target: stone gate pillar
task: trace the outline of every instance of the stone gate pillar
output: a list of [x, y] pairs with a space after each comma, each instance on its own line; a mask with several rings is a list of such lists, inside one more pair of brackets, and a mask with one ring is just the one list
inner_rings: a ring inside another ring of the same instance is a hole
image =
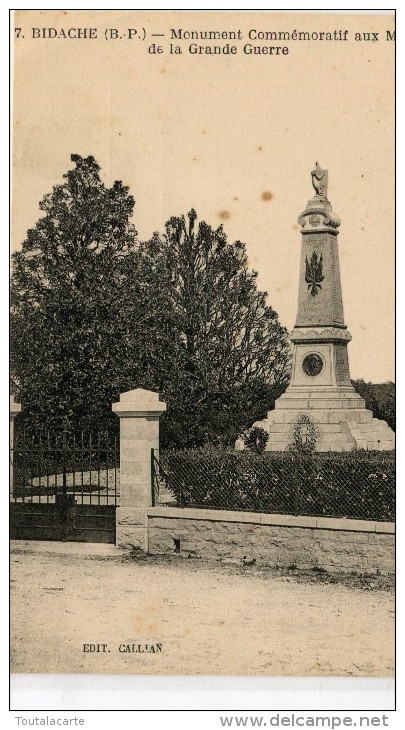
[[159, 394], [154, 392], [142, 389], [137, 389], [120, 394], [119, 402], [112, 404], [112, 410], [120, 417], [120, 505], [117, 509], [116, 536], [116, 544], [120, 546], [140, 548], [146, 552], [148, 548], [147, 531], [147, 508], [152, 505], [151, 468], [151, 449], [159, 449], [159, 418], [166, 409], [166, 404], [159, 401]]
[[9, 432], [10, 442], [10, 495], [14, 494], [13, 493], [13, 477], [14, 455], [12, 450], [14, 445], [14, 420], [16, 416], [21, 410], [21, 404], [15, 402], [13, 394], [10, 397], [10, 408], [9, 412], [10, 416]]

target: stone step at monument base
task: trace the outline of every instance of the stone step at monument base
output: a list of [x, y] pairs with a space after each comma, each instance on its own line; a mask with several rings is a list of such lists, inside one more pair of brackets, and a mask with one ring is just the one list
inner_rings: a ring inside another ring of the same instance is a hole
[[353, 429], [361, 433], [366, 434], [374, 432], [384, 432], [388, 429], [390, 432], [391, 430], [386, 422], [376, 418], [372, 418], [372, 420], [368, 422], [359, 423], [354, 419], [347, 419], [347, 422], [349, 429]]
[[334, 410], [316, 409], [307, 410], [287, 409], [269, 411], [267, 418], [263, 422], [268, 421], [273, 424], [292, 424], [296, 422], [297, 414], [303, 413], [307, 413], [315, 423], [322, 424], [338, 424], [343, 420], [347, 420], [354, 421], [358, 423], [367, 423], [373, 421], [373, 415], [371, 411], [359, 408], [357, 409], [348, 410], [338, 409]]
[[[349, 452], [356, 448], [353, 439], [343, 439], [341, 440], [332, 440], [319, 442], [316, 447], [315, 451], [320, 452]], [[277, 441], [269, 441], [266, 447], [266, 451], [277, 452], [284, 451], [288, 451], [290, 446], [290, 442], [284, 441], [285, 442]]]
[[267, 418], [254, 424], [262, 428], [269, 433], [269, 440], [266, 447], [267, 451], [285, 451], [289, 449], [293, 440], [294, 427], [301, 415], [307, 415], [315, 425], [318, 431], [318, 436], [315, 450], [320, 452], [335, 451], [350, 451], [354, 449], [379, 450], [393, 450], [395, 446], [395, 435], [386, 422], [373, 417], [372, 412], [364, 408], [358, 407], [351, 409], [339, 409], [327, 410], [322, 408], [306, 409], [297, 408], [277, 409], [268, 412]]
[[[272, 436], [277, 434], [292, 435], [294, 427], [294, 422], [288, 423], [277, 423], [265, 422], [267, 426], [267, 430], [272, 434]], [[342, 427], [340, 421], [339, 423], [325, 423], [319, 424], [319, 431], [324, 434], [342, 433]], [[316, 423], [315, 418], [313, 423]]]
[[347, 421], [347, 426], [353, 439], [355, 440], [357, 448], [381, 450], [393, 450], [395, 447], [395, 434], [385, 421], [375, 418], [374, 417], [370, 423], [359, 423], [355, 421]]
[[[344, 430], [339, 432], [320, 433], [318, 439], [316, 446], [316, 451], [327, 451], [331, 450], [336, 451], [342, 451], [351, 450], [356, 447], [356, 442], [349, 432]], [[292, 440], [292, 433], [275, 433], [271, 430], [266, 450], [289, 450]]]
[[365, 409], [365, 402], [353, 388], [337, 389], [330, 389], [320, 388], [315, 391], [310, 391], [295, 387], [289, 389], [275, 402], [275, 411], [292, 409], [315, 410], [340, 410]]

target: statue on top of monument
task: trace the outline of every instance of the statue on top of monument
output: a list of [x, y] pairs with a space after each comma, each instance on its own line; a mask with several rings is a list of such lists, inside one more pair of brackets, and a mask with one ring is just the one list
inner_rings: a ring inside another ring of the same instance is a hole
[[312, 184], [315, 190], [316, 196], [327, 200], [328, 171], [321, 169], [317, 161], [315, 169], [311, 172], [312, 180]]

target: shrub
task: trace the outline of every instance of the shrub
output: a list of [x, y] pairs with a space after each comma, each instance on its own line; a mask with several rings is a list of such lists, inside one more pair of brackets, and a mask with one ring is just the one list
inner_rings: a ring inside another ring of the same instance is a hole
[[367, 383], [363, 380], [353, 380], [352, 383], [355, 389], [365, 401], [366, 408], [371, 410], [376, 418], [386, 421], [395, 433], [396, 427], [396, 400], [395, 383], [389, 382], [379, 384]]

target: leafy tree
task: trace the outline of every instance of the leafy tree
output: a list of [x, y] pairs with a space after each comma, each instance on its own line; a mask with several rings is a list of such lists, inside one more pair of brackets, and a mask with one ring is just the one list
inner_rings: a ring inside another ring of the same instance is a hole
[[64, 177], [64, 182], [43, 198], [39, 206], [43, 215], [28, 233], [21, 250], [13, 254], [13, 269], [11, 291], [11, 365], [14, 390], [21, 401], [26, 418], [33, 429], [58, 426], [65, 416], [74, 426], [92, 429], [114, 421], [111, 411], [111, 402], [117, 399], [119, 391], [132, 386], [138, 377], [139, 359], [136, 341], [146, 311], [135, 306], [140, 299], [137, 272], [139, 265], [136, 242], [136, 230], [130, 221], [135, 203], [127, 188], [117, 181], [108, 189], [100, 179], [100, 169], [94, 158], [71, 155], [75, 166]]
[[395, 433], [396, 425], [396, 407], [395, 384], [391, 382], [376, 384], [359, 379], [352, 381], [354, 388], [365, 401], [366, 408], [372, 411], [374, 416], [379, 419], [385, 420]]
[[232, 445], [239, 433], [264, 416], [288, 382], [289, 351], [286, 331], [280, 324], [276, 313], [266, 302], [266, 293], [258, 291], [256, 284], [257, 273], [248, 269], [245, 245], [239, 241], [229, 244], [222, 226], [215, 230], [202, 220], [196, 228], [196, 212], [191, 210], [187, 217], [173, 217], [167, 222], [164, 236], [157, 234], [142, 247], [143, 265], [143, 278], [148, 279], [163, 307], [161, 314], [161, 342], [149, 364], [151, 370], [146, 380], [162, 393], [168, 405], [168, 410], [161, 423], [162, 445], [184, 447], [208, 444]]
[[202, 221], [195, 231], [196, 212], [190, 211], [187, 225], [185, 218], [171, 218], [162, 237], [155, 233], [151, 241], [139, 246], [131, 219], [135, 202], [125, 186], [116, 181], [110, 189], [101, 180], [100, 169], [93, 157], [71, 156], [74, 166], [40, 203], [42, 216], [28, 233], [20, 251], [14, 253], [11, 295], [12, 312], [11, 361], [13, 387], [33, 434], [41, 428], [57, 429], [66, 417], [74, 429], [94, 430], [107, 425], [118, 427], [118, 421], [111, 412], [111, 403], [119, 398], [119, 393], [139, 386], [159, 391], [168, 404], [168, 413], [162, 424], [163, 445], [187, 446], [213, 443], [232, 444], [237, 435], [266, 413], [288, 382], [288, 349], [285, 330], [280, 326], [276, 313], [265, 303], [266, 294], [256, 290], [256, 273], [248, 270], [245, 247], [243, 243], [228, 244], [222, 227], [215, 230]]

